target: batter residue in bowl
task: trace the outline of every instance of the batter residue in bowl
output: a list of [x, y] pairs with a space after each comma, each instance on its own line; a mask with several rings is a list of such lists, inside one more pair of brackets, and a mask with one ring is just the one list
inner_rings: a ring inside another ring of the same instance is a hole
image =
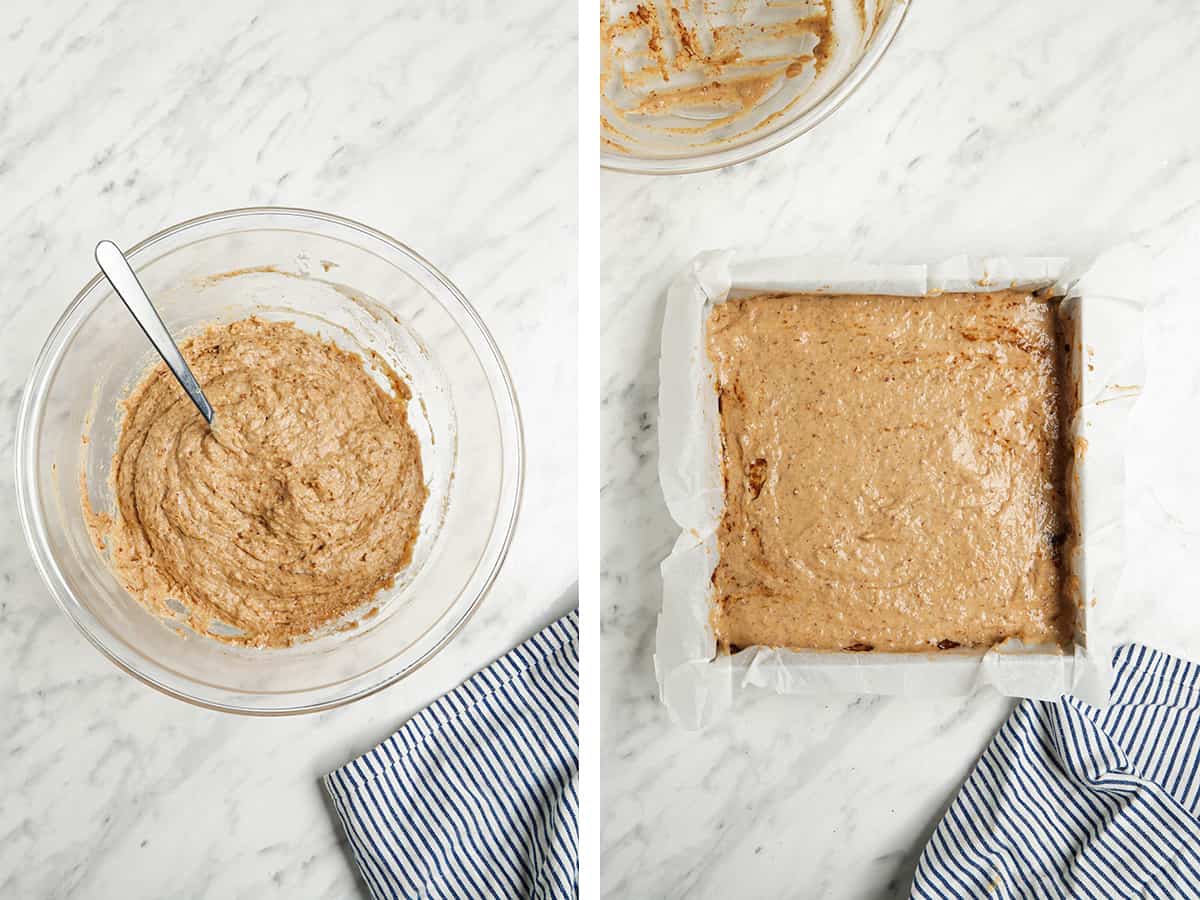
[[861, 50], [870, 42], [891, 0], [794, 0], [790, 2], [751, 3], [746, 0], [703, 0], [699, 3], [684, 3], [673, 0], [601, 0], [601, 140], [618, 152], [634, 153], [655, 136], [674, 135], [690, 146], [732, 140], [763, 128], [797, 104], [824, 73], [837, 47]]
[[[395, 373], [383, 366], [393, 392], [385, 391], [369, 374], [361, 357], [288, 323], [253, 318], [212, 327], [180, 345], [217, 414], [211, 430], [162, 363], [153, 368], [127, 399], [112, 471], [115, 515], [94, 512], [84, 489], [84, 511], [97, 546], [109, 549], [112, 569], [125, 588], [153, 612], [170, 614], [169, 599], [183, 605], [192, 628], [222, 640], [254, 646], [284, 646], [367, 602], [410, 562], [426, 497], [419, 442], [407, 418], [408, 387]], [[238, 631], [232, 636], [210, 627], [219, 622]]]

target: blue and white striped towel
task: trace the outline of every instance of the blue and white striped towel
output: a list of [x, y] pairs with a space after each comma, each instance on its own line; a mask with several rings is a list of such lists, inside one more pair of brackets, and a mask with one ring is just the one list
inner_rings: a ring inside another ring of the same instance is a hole
[[414, 716], [395, 734], [374, 749], [325, 777], [326, 786], [347, 834], [356, 862], [374, 898], [575, 898], [578, 892], [578, 617], [574, 611], [526, 641]]
[[1066, 696], [1053, 703], [1022, 701], [992, 741], [928, 843], [916, 871], [911, 895], [920, 898], [1039, 898], [1200, 897], [1200, 666], [1142, 646], [1128, 645], [1117, 650], [1110, 708], [1103, 711]]

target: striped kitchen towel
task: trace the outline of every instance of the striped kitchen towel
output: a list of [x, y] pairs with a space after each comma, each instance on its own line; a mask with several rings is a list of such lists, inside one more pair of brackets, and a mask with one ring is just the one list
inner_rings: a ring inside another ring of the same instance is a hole
[[578, 617], [574, 611], [515, 648], [413, 717], [381, 745], [324, 778], [365, 882], [374, 898], [572, 898], [578, 894], [577, 774], [578, 770]]
[[1110, 708], [1103, 711], [1066, 696], [1053, 703], [1023, 701], [993, 739], [934, 833], [919, 862], [911, 893], [917, 898], [1046, 898], [1200, 897], [1200, 666], [1142, 646], [1128, 645], [1116, 650]]

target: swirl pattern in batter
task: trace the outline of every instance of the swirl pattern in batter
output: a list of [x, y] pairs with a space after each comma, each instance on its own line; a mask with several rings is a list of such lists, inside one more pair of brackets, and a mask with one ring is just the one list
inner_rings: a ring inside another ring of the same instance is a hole
[[180, 346], [217, 414], [211, 430], [164, 366], [157, 364], [127, 398], [111, 478], [117, 507], [113, 516], [92, 511], [84, 490], [85, 514], [97, 545], [108, 548], [111, 567], [124, 588], [152, 611], [167, 614], [173, 599], [185, 609], [191, 628], [227, 642], [256, 646], [284, 646], [366, 603], [410, 563], [426, 496], [419, 442], [407, 418], [408, 386], [386, 366], [390, 394], [368, 372], [361, 357], [290, 323], [251, 318], [211, 327]]

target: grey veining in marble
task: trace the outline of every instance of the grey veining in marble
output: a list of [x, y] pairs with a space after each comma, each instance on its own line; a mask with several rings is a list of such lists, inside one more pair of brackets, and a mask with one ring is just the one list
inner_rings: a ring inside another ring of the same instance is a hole
[[[570, 607], [575, 576], [575, 415], [575, 371], [576, 21], [574, 9], [549, 0], [509, 4], [472, 0], [298, 4], [267, 0], [178, 4], [108, 0], [55, 4], [21, 1], [5, 5], [0, 40], [0, 490], [8, 500], [0, 510], [0, 897], [346, 897], [361, 889], [316, 779], [389, 734], [411, 713]], [[280, 721], [243, 719], [192, 708], [143, 687], [105, 661], [54, 606], [25, 549], [12, 499], [12, 429], [25, 377], [50, 326], [95, 269], [90, 250], [102, 236], [126, 246], [165, 226], [206, 211], [255, 204], [305, 205], [362, 220], [410, 244], [453, 278], [489, 324], [514, 373], [525, 422], [529, 466], [522, 517], [508, 563], [477, 616], [442, 655], [398, 686], [346, 709]]]
[[[927, 261], [952, 254], [1061, 255], [1084, 260], [1127, 238], [1158, 239], [1200, 219], [1200, 130], [1191, 86], [1200, 83], [1200, 10], [1183, 0], [1128, 6], [1105, 0], [1038, 4], [915, 0], [895, 45], [859, 91], [817, 130], [756, 161], [723, 171], [668, 179], [602, 174], [602, 571], [604, 808], [601, 843], [606, 897], [905, 897], [916, 859], [941, 813], [1012, 703], [987, 692], [962, 700], [807, 698], [752, 694], [734, 717], [697, 736], [676, 730], [657, 701], [652, 664], [653, 630], [660, 599], [659, 564], [678, 533], [662, 502], [656, 475], [657, 345], [666, 285], [689, 259], [704, 248], [732, 247], [760, 257], [801, 253], [894, 262]], [[1200, 617], [1185, 618], [1200, 588], [1200, 478], [1193, 446], [1200, 435], [1186, 417], [1155, 416], [1130, 438], [1155, 454], [1153, 468], [1171, 489], [1151, 490], [1149, 471], [1129, 472], [1130, 542], [1138, 552], [1126, 575], [1120, 632], [1200, 659]], [[1158, 311], [1149, 324], [1149, 391], [1176, 410], [1200, 410], [1200, 383], [1194, 349], [1200, 337], [1200, 305], [1183, 302]], [[1138, 587], [1166, 574], [1168, 585], [1147, 593]]]

